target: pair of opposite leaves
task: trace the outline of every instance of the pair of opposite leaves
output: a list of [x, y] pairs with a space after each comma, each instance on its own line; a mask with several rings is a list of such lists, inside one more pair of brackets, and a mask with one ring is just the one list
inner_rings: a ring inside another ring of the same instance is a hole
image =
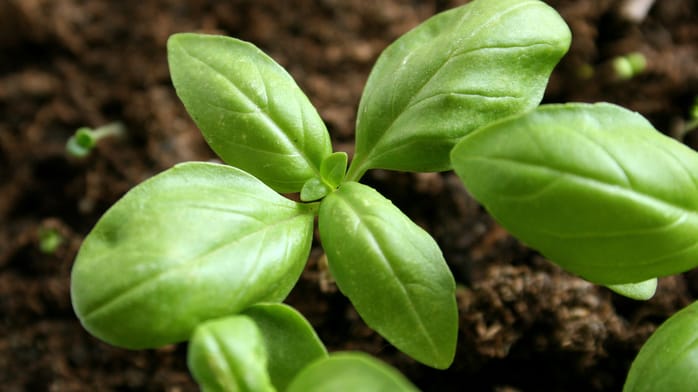
[[[319, 214], [319, 230], [333, 276], [367, 323], [400, 349], [427, 365], [443, 368], [451, 363], [455, 349], [457, 326], [454, 281], [434, 240], [373, 189], [356, 182], [369, 167], [403, 170], [444, 170], [450, 168], [448, 152], [463, 135], [495, 119], [532, 109], [539, 103], [550, 71], [569, 46], [570, 32], [558, 14], [542, 2], [514, 0], [492, 1], [479, 0], [433, 17], [395, 42], [381, 56], [371, 74], [359, 108], [355, 157], [345, 179], [330, 173], [346, 172], [339, 154], [332, 154], [329, 136], [320, 117], [289, 75], [277, 64], [252, 45], [230, 38], [181, 33], [172, 37], [167, 46], [172, 76], [177, 92], [210, 145], [229, 166], [201, 163], [181, 164], [137, 186], [105, 214], [85, 240], [73, 268], [71, 292], [75, 311], [88, 331], [110, 343], [131, 348], [155, 347], [189, 338], [195, 326], [206, 320], [238, 312], [258, 302], [283, 300], [298, 279], [310, 250], [314, 215]], [[312, 183], [325, 186], [325, 196], [320, 203], [295, 203], [276, 193], [299, 192]]]

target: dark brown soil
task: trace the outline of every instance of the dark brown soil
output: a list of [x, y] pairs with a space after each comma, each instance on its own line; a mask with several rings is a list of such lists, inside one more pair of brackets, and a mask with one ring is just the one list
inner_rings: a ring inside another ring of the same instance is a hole
[[[186, 346], [134, 352], [110, 347], [87, 335], [72, 314], [69, 293], [69, 271], [80, 242], [102, 213], [132, 186], [179, 161], [215, 159], [176, 97], [168, 76], [165, 47], [167, 37], [177, 31], [206, 31], [230, 35], [254, 42], [289, 70], [326, 119], [336, 150], [352, 151], [354, 115], [366, 76], [380, 51], [395, 38], [436, 12], [453, 7], [462, 1], [354, 0], [236, 0], [132, 0], [116, 1], [48, 0], [7, 0], [0, 2], [0, 346], [0, 384], [5, 391], [196, 391], [185, 365]], [[458, 281], [461, 326], [457, 358], [450, 370], [436, 371], [420, 365], [401, 354], [365, 326], [333, 284], [322, 261], [322, 250], [315, 246], [304, 276], [288, 300], [306, 315], [331, 350], [364, 350], [394, 364], [424, 391], [619, 391], [632, 358], [646, 338], [665, 318], [698, 297], [698, 273], [662, 279], [656, 298], [644, 303], [627, 300], [567, 274], [511, 238], [467, 194], [453, 173], [413, 174], [373, 171], [365, 179], [436, 237]], [[571, 52], [554, 72], [545, 102], [610, 101], [641, 112], [660, 130], [698, 147], [698, 134], [681, 132], [698, 88], [698, 4], [693, 0], [658, 1], [642, 20], [633, 23], [623, 17], [617, 0], [550, 0], [572, 27], [574, 37]], [[99, 126], [116, 120], [125, 123], [129, 136], [122, 140], [104, 140], [87, 160], [67, 159], [63, 144], [78, 126]], [[648, 60], [647, 72], [630, 80], [618, 80], [609, 67], [612, 57], [636, 51], [644, 53]], [[46, 255], [38, 249], [40, 232], [55, 228], [65, 239], [55, 252]]]

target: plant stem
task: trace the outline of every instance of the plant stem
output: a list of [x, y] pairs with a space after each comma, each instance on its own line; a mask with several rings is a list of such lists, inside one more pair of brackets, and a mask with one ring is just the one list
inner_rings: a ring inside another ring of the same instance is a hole
[[364, 167], [356, 157], [352, 161], [350, 165], [347, 173], [345, 177], [345, 182], [349, 181], [358, 182], [368, 169]]

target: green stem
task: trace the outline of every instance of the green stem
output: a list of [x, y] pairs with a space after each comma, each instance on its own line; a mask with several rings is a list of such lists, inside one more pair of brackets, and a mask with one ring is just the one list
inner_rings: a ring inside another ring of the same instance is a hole
[[120, 122], [114, 122], [109, 124], [99, 127], [92, 132], [92, 134], [96, 141], [97, 141], [103, 138], [111, 136], [120, 137], [124, 136], [126, 130], [124, 124]]
[[80, 158], [86, 157], [92, 150], [98, 141], [104, 138], [111, 137], [123, 137], [126, 131], [125, 126], [119, 122], [115, 122], [99, 127], [94, 130], [88, 127], [82, 127], [77, 130], [74, 135], [69, 138], [66, 144], [66, 150], [69, 155]]
[[354, 182], [358, 182], [368, 169], [368, 168], [359, 162], [364, 160], [357, 160], [355, 156], [350, 165], [349, 169], [345, 177], [345, 182], [353, 181]]

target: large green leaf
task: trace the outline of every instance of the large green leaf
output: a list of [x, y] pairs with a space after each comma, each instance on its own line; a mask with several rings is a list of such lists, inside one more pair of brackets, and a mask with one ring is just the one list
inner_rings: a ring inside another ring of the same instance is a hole
[[571, 35], [566, 24], [554, 10], [541, 1], [523, 0], [476, 0], [466, 5], [438, 14], [397, 40], [382, 53], [370, 75], [359, 107], [356, 136], [356, 152], [348, 177], [355, 181], [369, 168], [379, 168], [412, 171], [440, 171], [450, 169], [449, 153], [456, 142], [474, 129], [500, 118], [534, 108], [541, 100], [550, 72], [569, 47]]
[[632, 283], [687, 270], [698, 264], [698, 155], [688, 147], [658, 132], [640, 115], [610, 104], [568, 104], [545, 106], [522, 116], [507, 119], [480, 129], [463, 139], [452, 152], [454, 168], [468, 189], [492, 214], [510, 232], [566, 269], [593, 281], [604, 284]]
[[196, 325], [205, 320], [233, 313], [261, 301], [278, 301], [284, 299], [299, 277], [310, 250], [314, 212], [310, 207], [293, 202], [281, 196], [247, 173], [232, 167], [207, 163], [187, 163], [178, 165], [133, 188], [103, 216], [85, 240], [79, 252], [72, 272], [71, 293], [74, 308], [85, 328], [96, 336], [112, 344], [129, 348], [149, 348], [188, 339]]
[[689, 392], [696, 391], [696, 376], [698, 372], [698, 322], [698, 302], [695, 302], [672, 316], [656, 330], [642, 348], [632, 365], [623, 388], [623, 392], [654, 392], [658, 391], [677, 392]]
[[301, 370], [312, 362], [321, 358], [327, 357], [327, 351], [310, 324], [299, 312], [287, 305], [275, 303], [264, 303], [255, 305], [245, 310], [244, 314], [250, 317], [258, 327], [263, 337], [268, 359], [267, 368], [273, 384], [278, 391], [285, 391], [289, 383]]
[[211, 147], [225, 162], [251, 173], [279, 192], [299, 192], [306, 181], [314, 177], [319, 177], [319, 170], [322, 160], [331, 153], [330, 139], [324, 124], [315, 109], [287, 72], [269, 57], [250, 43], [227, 37], [188, 33], [182, 33], [171, 36], [168, 42], [168, 56], [172, 80], [178, 95]]
[[345, 392], [349, 391], [366, 392], [419, 392], [416, 388], [402, 375], [398, 371], [384, 363], [363, 353], [346, 352], [334, 354], [327, 358], [319, 360], [304, 369], [293, 381], [286, 392]]
[[354, 182], [347, 182], [321, 202], [319, 214], [319, 232], [328, 260], [330, 269], [340, 289], [351, 301], [365, 322], [399, 349], [421, 362], [436, 368], [447, 368], [454, 358], [458, 320], [455, 298], [455, 283], [438, 246], [431, 236], [410, 220], [388, 200], [370, 187]]
[[193, 376], [204, 392], [276, 392], [266, 367], [268, 361], [264, 337], [255, 323], [250, 317], [242, 315], [236, 315], [205, 322], [198, 326], [195, 330], [188, 349], [187, 358], [188, 366]]

